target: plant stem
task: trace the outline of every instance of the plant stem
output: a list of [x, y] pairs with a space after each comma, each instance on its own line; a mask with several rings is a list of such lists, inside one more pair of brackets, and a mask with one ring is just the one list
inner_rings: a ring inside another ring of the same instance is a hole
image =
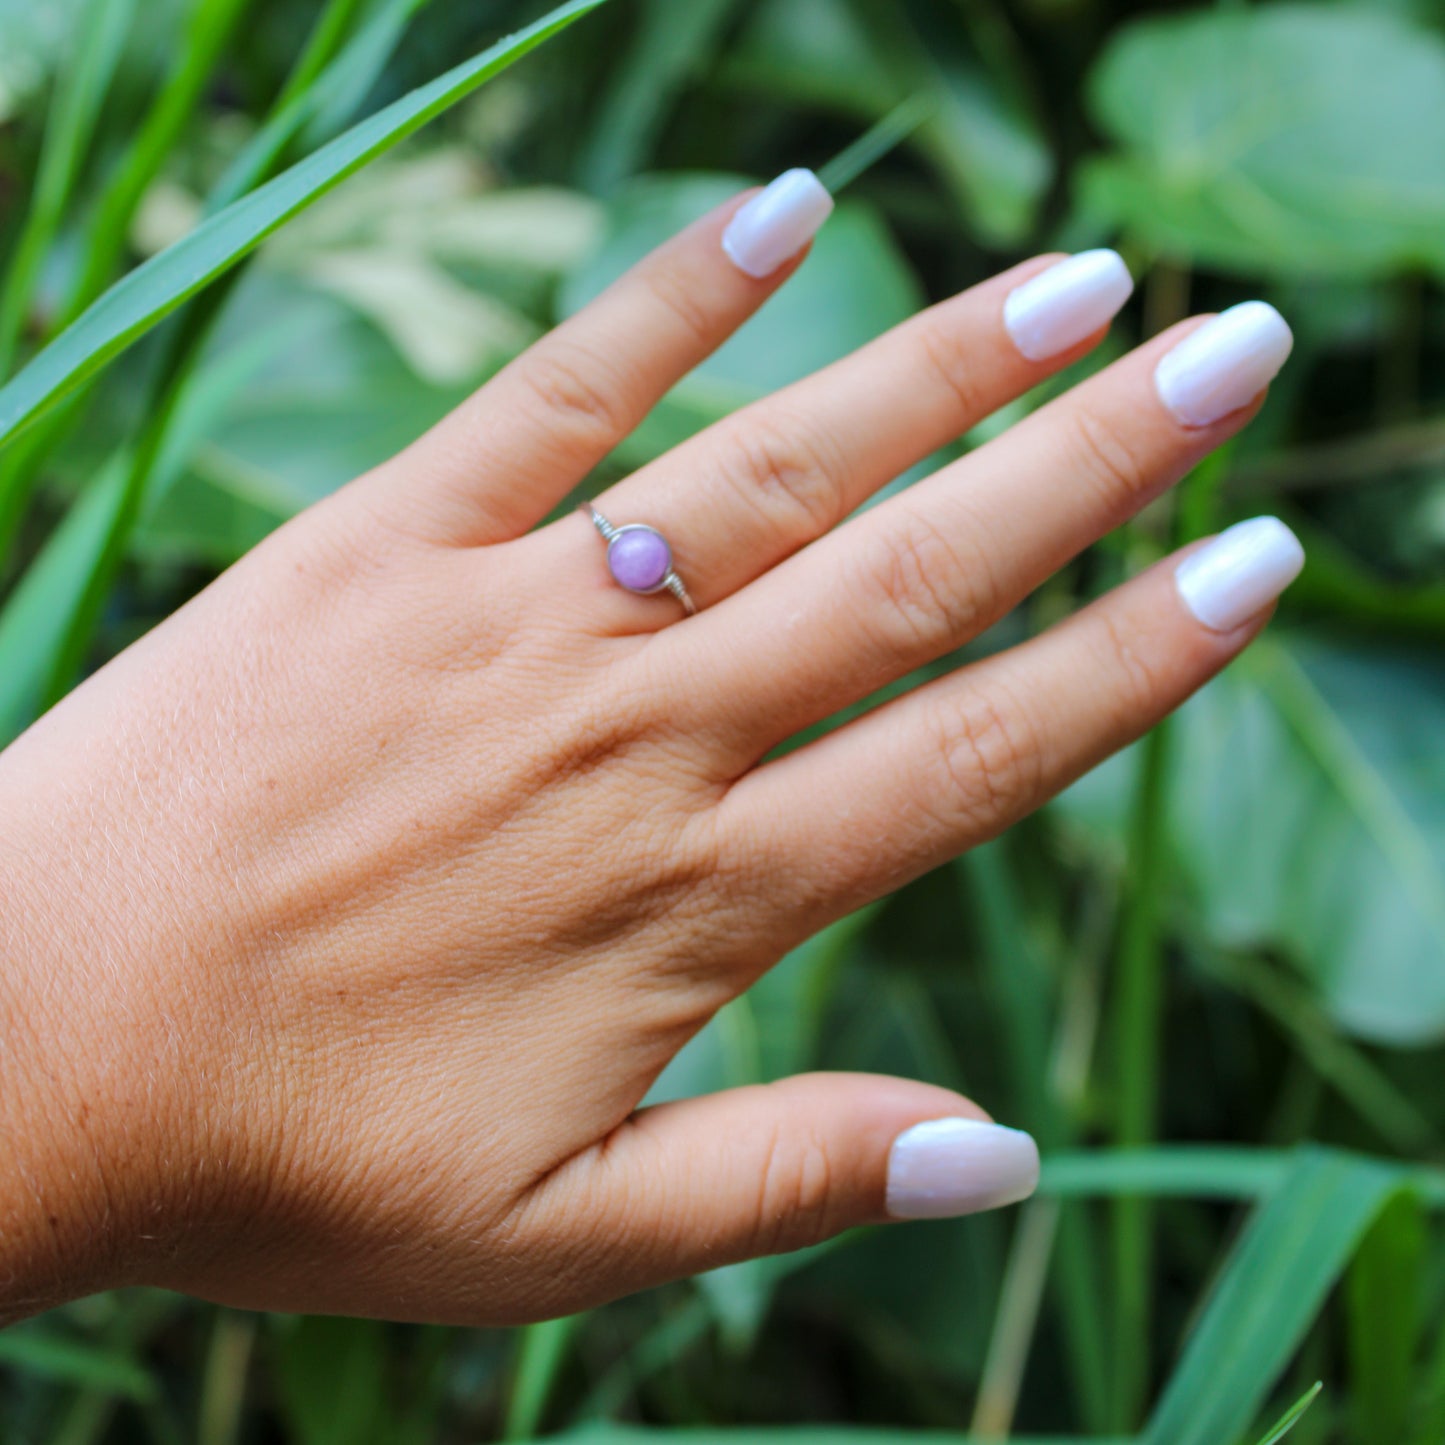
[[551, 1391], [566, 1355], [567, 1345], [586, 1315], [575, 1315], [527, 1327], [521, 1332], [517, 1367], [502, 1434], [504, 1441], [530, 1440], [535, 1438], [541, 1425]]
[[256, 1316], [222, 1309], [217, 1313], [205, 1367], [198, 1413], [197, 1439], [205, 1445], [234, 1445], [238, 1439], [245, 1400], [245, 1390], [256, 1334]]
[[[1171, 729], [1165, 722], [1143, 743], [1143, 762], [1131, 829], [1114, 1014], [1114, 1047], [1119, 1062], [1113, 1136], [1116, 1148], [1139, 1148], [1154, 1142], [1157, 1131], [1164, 972], [1160, 901], [1166, 878], [1166, 807]], [[1150, 1373], [1152, 1325], [1151, 1288], [1154, 1256], [1153, 1209], [1145, 1198], [1125, 1196], [1116, 1201], [1113, 1218], [1115, 1319], [1112, 1428], [1122, 1433], [1135, 1429], [1141, 1417]]]

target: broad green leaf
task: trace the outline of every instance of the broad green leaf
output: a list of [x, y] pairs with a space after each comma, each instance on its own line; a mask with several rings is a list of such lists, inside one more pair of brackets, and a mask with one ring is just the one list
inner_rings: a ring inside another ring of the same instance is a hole
[[249, 276], [234, 318], [217, 341], [216, 355], [280, 334], [286, 345], [268, 347], [266, 364], [254, 368], [209, 418], [204, 432], [193, 432], [186, 473], [177, 486], [160, 489], [137, 533], [136, 544], [143, 552], [181, 559], [187, 552], [227, 566], [275, 526], [401, 450], [463, 400], [481, 372], [462, 384], [436, 386], [415, 375], [386, 337], [343, 304], [267, 271]]
[[1289, 4], [1223, 7], [1138, 20], [1119, 32], [1091, 77], [1088, 92], [1094, 117], [1118, 149], [1086, 169], [1081, 181], [1087, 205], [1164, 254], [1207, 265], [1252, 271], [1359, 277], [1421, 266], [1445, 275], [1445, 150], [1438, 142], [1445, 108], [1445, 42], [1436, 31], [1368, 5]]
[[[1364, 1038], [1399, 1045], [1421, 1044], [1445, 1036], [1445, 756], [1445, 674], [1427, 655], [1351, 649], [1266, 638], [1181, 712], [1170, 782], [1170, 837], [1179, 868], [1212, 941], [1225, 948], [1280, 947], [1313, 983], [1336, 1022]], [[1137, 751], [1130, 751], [1072, 789], [1056, 806], [1086, 840], [1116, 853]]]
[[31, 1328], [15, 1328], [0, 1334], [0, 1365], [13, 1370], [144, 1403], [154, 1400], [159, 1393], [157, 1383], [144, 1368], [126, 1355]]
[[263, 187], [225, 209], [181, 241], [119, 282], [0, 392], [0, 446], [7, 442], [50, 406], [84, 382], [146, 331], [245, 257], [268, 236], [375, 157], [381, 155], [562, 29], [604, 4], [607, 0], [571, 0], [544, 18], [379, 112]]
[[1404, 1440], [1412, 1415], [1412, 1388], [1424, 1314], [1424, 1285], [1428, 1239], [1425, 1215], [1419, 1195], [1404, 1190], [1391, 1201], [1370, 1230], [1350, 1270], [1346, 1290], [1351, 1395], [1350, 1406], [1355, 1438], [1361, 1444]]
[[[729, 412], [835, 361], [914, 313], [923, 302], [921, 288], [874, 208], [845, 198], [822, 231], [801, 270], [765, 308], [678, 387], [619, 453], [630, 464], [654, 456]], [[601, 247], [566, 279], [559, 304], [564, 314], [574, 313], [649, 251], [751, 183], [745, 178], [710, 173], [644, 177], [623, 190], [611, 209], [611, 227]]]
[[1279, 1185], [1254, 1214], [1228, 1260], [1139, 1445], [1217, 1445], [1235, 1440], [1248, 1429], [1365, 1235], [1399, 1185], [1397, 1171], [1357, 1157], [1303, 1150]]

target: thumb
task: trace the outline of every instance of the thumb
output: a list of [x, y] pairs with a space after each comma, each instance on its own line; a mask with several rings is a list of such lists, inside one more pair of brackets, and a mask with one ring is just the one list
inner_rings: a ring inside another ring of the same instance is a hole
[[1016, 1203], [1033, 1194], [1040, 1174], [1037, 1146], [1029, 1135], [994, 1124], [968, 1099], [940, 1087], [882, 1076], [819, 1073], [640, 1110], [605, 1140], [549, 1176], [529, 1210], [534, 1225], [543, 1216], [554, 1239], [566, 1232], [562, 1221], [588, 1220], [585, 1242], [574, 1238], [573, 1280], [586, 1273], [608, 1297], [745, 1259], [814, 1245], [850, 1227], [892, 1220], [953, 1217]]

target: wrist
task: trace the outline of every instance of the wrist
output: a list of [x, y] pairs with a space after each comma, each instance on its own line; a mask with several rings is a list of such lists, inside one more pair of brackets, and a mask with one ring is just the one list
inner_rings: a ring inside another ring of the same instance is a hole
[[34, 734], [0, 758], [0, 959], [0, 1158], [0, 1324], [98, 1290], [141, 1281], [144, 1242], [156, 1234], [146, 1216], [159, 1208], [166, 1192], [157, 1165], [175, 1091], [160, 1065], [159, 1012], [147, 1002], [155, 995], [137, 946], [142, 928], [123, 929], [104, 913], [111, 891], [98, 839], [111, 851], [119, 841], [90, 801], [41, 782], [58, 777]]

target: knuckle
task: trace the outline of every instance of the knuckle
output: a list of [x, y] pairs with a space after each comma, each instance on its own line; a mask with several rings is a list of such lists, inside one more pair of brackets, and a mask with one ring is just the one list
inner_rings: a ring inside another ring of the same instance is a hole
[[757, 1255], [784, 1253], [831, 1235], [836, 1193], [833, 1169], [827, 1147], [822, 1140], [808, 1133], [788, 1136], [775, 1131], [767, 1146], [756, 1211], [755, 1233], [751, 1243], [751, 1252]]
[[683, 329], [689, 341], [698, 348], [711, 349], [717, 338], [717, 322], [694, 282], [690, 284], [687, 277], [666, 266], [657, 269], [650, 278], [650, 290], [661, 306]]
[[606, 442], [632, 429], [614, 382], [617, 366], [605, 364], [572, 344], [564, 343], [554, 337], [550, 343], [533, 349], [524, 373], [534, 394], [547, 413], [573, 433]]
[[1105, 610], [1100, 615], [1106, 675], [1113, 680], [1111, 689], [1116, 697], [1116, 711], [1120, 721], [1127, 722], [1143, 717], [1152, 717], [1158, 709], [1158, 700], [1166, 691], [1164, 674], [1159, 665], [1149, 659], [1136, 648], [1118, 619]]
[[1098, 491], [1111, 514], [1133, 512], [1148, 482], [1148, 469], [1144, 458], [1120, 427], [1087, 404], [1074, 408], [1074, 448], [1087, 479]]
[[943, 387], [953, 398], [963, 422], [960, 431], [992, 409], [985, 400], [983, 383], [979, 373], [977, 351], [967, 345], [967, 334], [956, 323], [950, 324], [941, 313], [930, 313], [920, 326], [920, 347], [926, 363]]
[[[1042, 778], [1042, 756], [1038, 739], [1025, 711], [1009, 698], [985, 689], [975, 689], [962, 701], [942, 708], [937, 719], [938, 763], [950, 826], [989, 832], [1027, 811], [1038, 795]], [[938, 797], [937, 789], [930, 789], [930, 797]]]
[[943, 648], [974, 632], [991, 612], [997, 592], [986, 557], [975, 547], [965, 556], [960, 543], [925, 514], [913, 508], [900, 507], [898, 523], [873, 535], [870, 545], [860, 549], [856, 565], [861, 569], [858, 593], [866, 626], [880, 630], [879, 640], [885, 647], [916, 651]]
[[781, 532], [801, 542], [823, 533], [840, 521], [845, 504], [840, 459], [829, 454], [826, 445], [805, 423], [793, 424], [785, 417], [754, 416], [741, 419], [731, 443], [732, 461], [725, 466], [724, 477], [749, 506], [760, 512], [770, 535]]

